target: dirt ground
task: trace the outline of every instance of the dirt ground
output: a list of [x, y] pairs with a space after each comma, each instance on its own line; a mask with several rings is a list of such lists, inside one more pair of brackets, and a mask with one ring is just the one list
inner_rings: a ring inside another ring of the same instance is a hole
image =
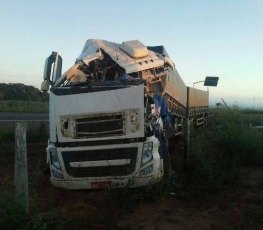
[[[38, 212], [42, 215], [48, 218], [52, 217], [61, 224], [59, 229], [152, 229], [257, 229], [263, 229], [263, 171], [261, 167], [249, 167], [240, 169], [243, 180], [236, 185], [227, 187], [218, 192], [201, 192], [200, 196], [195, 197], [190, 193], [189, 197], [180, 191], [171, 191], [170, 195], [150, 201], [141, 200], [132, 205], [132, 208], [121, 207], [120, 203], [116, 202], [116, 197], [112, 199], [114, 191], [70, 191], [56, 188], [51, 185], [49, 181], [49, 174], [44, 172], [45, 160], [45, 149], [46, 143], [28, 143], [28, 150], [29, 184], [30, 206], [30, 214]], [[1, 186], [13, 190], [14, 161], [14, 143], [0, 143], [0, 170]]]

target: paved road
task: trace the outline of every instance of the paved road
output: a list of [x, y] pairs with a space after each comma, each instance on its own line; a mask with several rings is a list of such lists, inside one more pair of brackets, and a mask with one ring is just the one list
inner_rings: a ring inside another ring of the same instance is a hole
[[19, 121], [23, 120], [24, 121], [47, 121], [49, 120], [48, 115], [48, 113], [0, 113], [0, 122], [4, 122]]

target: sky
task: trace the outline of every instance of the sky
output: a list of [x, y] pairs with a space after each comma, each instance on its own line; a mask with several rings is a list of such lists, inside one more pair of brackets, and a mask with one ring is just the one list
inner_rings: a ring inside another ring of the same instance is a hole
[[[186, 84], [191, 87], [195, 82], [204, 80], [206, 76], [219, 76], [218, 87], [209, 87], [210, 99], [210, 104], [214, 104], [224, 99], [227, 103], [263, 109], [263, 0], [190, 0], [184, 1], [180, 0], [125, 0], [79, 0], [72, 1], [52, 0], [22, 0], [12, 1], [0, 0], [0, 83], [24, 83], [39, 88], [43, 78], [44, 60], [54, 51], [59, 52], [63, 59], [63, 72], [71, 67], [81, 52], [86, 40], [90, 38], [102, 39], [120, 43], [124, 41], [137, 39], [148, 46], [163, 45], [174, 62], [179, 73]], [[200, 83], [194, 87], [207, 90]]]

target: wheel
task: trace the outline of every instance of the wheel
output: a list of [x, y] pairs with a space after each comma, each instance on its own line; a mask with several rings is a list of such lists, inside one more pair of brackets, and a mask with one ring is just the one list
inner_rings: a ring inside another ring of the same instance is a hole
[[209, 127], [208, 126], [208, 116], [209, 115], [205, 114], [204, 119], [203, 128]]
[[176, 135], [177, 134], [179, 129], [178, 124], [179, 123], [178, 118], [175, 118], [174, 121], [174, 134]]
[[163, 158], [164, 168], [164, 173], [167, 177], [168, 176], [172, 174], [171, 154], [170, 156], [169, 147], [168, 140], [167, 136], [163, 135], [162, 134], [161, 149]]

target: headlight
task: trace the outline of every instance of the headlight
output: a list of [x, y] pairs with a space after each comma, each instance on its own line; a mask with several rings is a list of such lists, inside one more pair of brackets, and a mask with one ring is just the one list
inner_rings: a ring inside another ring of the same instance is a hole
[[61, 167], [59, 161], [57, 152], [56, 148], [50, 148], [49, 150], [50, 154], [51, 164], [56, 168], [60, 170], [61, 170]]
[[151, 142], [147, 142], [149, 143], [144, 143], [143, 145], [142, 156], [141, 161], [141, 165], [143, 165], [147, 163], [152, 160], [153, 156], [152, 153], [153, 143]]

